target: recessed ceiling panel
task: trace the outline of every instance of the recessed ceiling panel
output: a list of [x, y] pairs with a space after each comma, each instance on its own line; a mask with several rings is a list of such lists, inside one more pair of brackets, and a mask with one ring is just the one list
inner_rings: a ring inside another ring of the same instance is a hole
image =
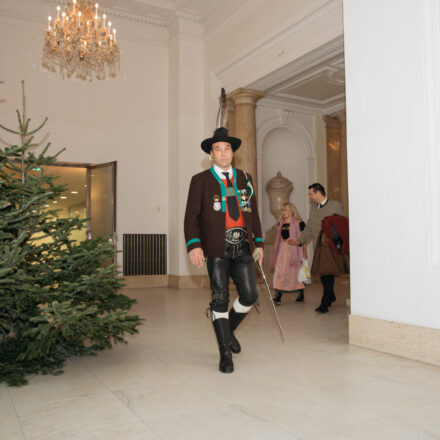
[[282, 91], [284, 94], [322, 101], [322, 100], [326, 100], [345, 92], [345, 88], [344, 85], [337, 84], [328, 82], [324, 77], [320, 76], [312, 79], [299, 85], [294, 86]]

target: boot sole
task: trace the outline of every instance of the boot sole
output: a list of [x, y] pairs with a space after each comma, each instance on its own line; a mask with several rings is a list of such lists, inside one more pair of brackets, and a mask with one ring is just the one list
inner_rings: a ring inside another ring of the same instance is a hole
[[232, 373], [234, 371], [234, 367], [233, 366], [231, 367], [219, 367], [219, 371], [223, 373]]

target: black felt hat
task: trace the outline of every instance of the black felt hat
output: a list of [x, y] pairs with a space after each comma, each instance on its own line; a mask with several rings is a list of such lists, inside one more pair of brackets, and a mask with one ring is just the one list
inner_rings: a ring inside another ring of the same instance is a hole
[[211, 151], [212, 144], [219, 142], [225, 142], [230, 143], [231, 147], [234, 152], [239, 148], [241, 144], [241, 140], [238, 138], [228, 136], [228, 129], [225, 127], [220, 127], [215, 130], [213, 136], [202, 141], [201, 146], [202, 150], [209, 154]]

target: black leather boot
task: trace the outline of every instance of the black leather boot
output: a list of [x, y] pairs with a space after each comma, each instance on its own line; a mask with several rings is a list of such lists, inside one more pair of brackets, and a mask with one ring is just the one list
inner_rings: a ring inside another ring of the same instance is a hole
[[274, 291], [278, 294], [277, 295], [274, 299], [273, 297], [273, 303], [274, 301], [275, 305], [279, 305], [281, 304], [281, 300], [283, 293], [276, 290]]
[[231, 351], [236, 354], [241, 352], [241, 347], [239, 343], [239, 342], [234, 335], [234, 332], [247, 315], [247, 313], [239, 313], [234, 310], [232, 307], [229, 313], [229, 322], [231, 334]]
[[225, 318], [220, 318], [213, 321], [213, 325], [217, 339], [218, 344], [219, 348], [220, 357], [219, 370], [224, 373], [231, 373], [234, 371], [234, 367], [232, 359], [231, 344], [231, 334], [229, 324], [229, 320]]
[[297, 302], [303, 302], [304, 300], [304, 289], [302, 289], [298, 291], [298, 295], [296, 301]]

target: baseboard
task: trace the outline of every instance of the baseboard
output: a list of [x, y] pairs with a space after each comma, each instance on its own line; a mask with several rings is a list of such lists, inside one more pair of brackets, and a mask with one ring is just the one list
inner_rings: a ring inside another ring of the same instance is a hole
[[399, 356], [440, 366], [440, 330], [416, 326], [354, 315], [349, 315], [349, 343], [354, 345], [379, 351]]
[[169, 275], [142, 275], [138, 276], [124, 276], [124, 284], [125, 284], [124, 288], [134, 288], [157, 287], [167, 287], [169, 284]]

